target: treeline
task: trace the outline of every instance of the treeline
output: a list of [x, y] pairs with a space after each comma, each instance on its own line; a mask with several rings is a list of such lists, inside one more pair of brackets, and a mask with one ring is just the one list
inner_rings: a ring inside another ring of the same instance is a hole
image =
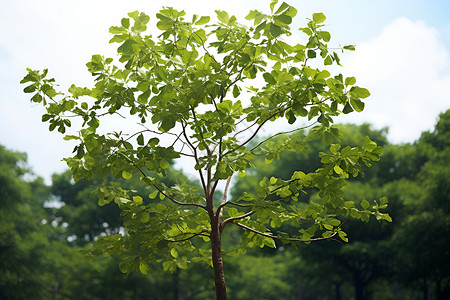
[[[348, 244], [333, 240], [303, 245], [285, 245], [277, 242], [277, 249], [240, 249], [240, 231], [226, 231], [224, 237], [225, 264], [229, 299], [387, 299], [450, 299], [450, 110], [441, 114], [434, 130], [423, 134], [414, 144], [391, 145], [386, 138], [386, 130], [374, 130], [368, 125], [340, 125], [343, 135], [340, 142], [342, 146], [356, 146], [366, 135], [385, 148], [382, 160], [366, 170], [365, 175], [352, 179], [345, 188], [346, 199], [363, 206], [368, 202], [386, 195], [389, 200], [388, 212], [393, 219], [392, 223], [371, 221], [364, 223], [351, 219], [343, 220], [343, 226], [349, 237]], [[155, 261], [146, 275], [135, 273], [124, 275], [119, 271], [119, 258], [114, 256], [87, 261], [83, 255], [99, 235], [124, 233], [120, 211], [114, 203], [99, 206], [96, 194], [103, 181], [73, 181], [69, 172], [54, 175], [52, 185], [47, 187], [41, 178], [35, 178], [27, 166], [25, 154], [11, 151], [0, 145], [0, 299], [213, 299], [215, 294], [212, 270], [207, 264], [193, 262], [184, 269], [178, 269], [171, 274]], [[319, 152], [327, 152], [329, 147], [321, 140], [312, 138], [302, 131], [289, 136], [279, 136], [272, 142], [281, 143], [287, 138], [296, 140], [299, 151], [285, 152], [280, 160], [267, 164], [262, 156], [256, 163], [256, 169], [237, 179], [233, 187], [231, 198], [245, 191], [252, 194], [261, 178], [274, 176], [288, 178], [294, 170], [313, 171], [320, 166]], [[150, 190], [135, 177], [126, 181], [111, 178], [107, 179], [134, 191], [146, 198]], [[167, 185], [190, 180], [181, 172], [170, 167]], [[298, 205], [317, 199], [317, 194], [311, 192], [304, 195]], [[285, 226], [280, 230], [290, 234], [296, 229]], [[232, 255], [245, 252], [245, 255]]]

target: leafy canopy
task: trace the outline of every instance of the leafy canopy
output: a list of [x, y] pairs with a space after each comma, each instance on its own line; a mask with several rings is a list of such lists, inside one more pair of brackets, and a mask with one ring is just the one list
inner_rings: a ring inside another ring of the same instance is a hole
[[[255, 188], [257, 194], [244, 193], [232, 201], [227, 200], [227, 191], [233, 174], [245, 175], [257, 155], [264, 155], [267, 163], [277, 160], [284, 149], [297, 150], [294, 140], [281, 144], [271, 143], [271, 136], [256, 145], [254, 140], [263, 127], [283, 117], [297, 130], [296, 120], [301, 117], [313, 127], [310, 134], [320, 135], [329, 143], [336, 141], [340, 133], [333, 125], [333, 118], [342, 113], [364, 110], [364, 99], [370, 95], [367, 89], [356, 86], [356, 78], [333, 75], [326, 68], [340, 62], [337, 52], [327, 46], [332, 36], [324, 29], [325, 15], [316, 12], [301, 31], [307, 35], [307, 44], [288, 44], [286, 37], [291, 35], [290, 25], [298, 10], [288, 4], [271, 1], [269, 15], [253, 10], [245, 18], [250, 22], [245, 25], [224, 11], [216, 11], [217, 21], [212, 22], [209, 16], [186, 16], [185, 12], [165, 7], [156, 14], [158, 33], [153, 36], [146, 33], [150, 16], [137, 11], [128, 14], [118, 26], [110, 27], [111, 43], [118, 43], [118, 62], [100, 55], [93, 55], [87, 66], [95, 81], [93, 88], [71, 86], [66, 94], [58, 91], [54, 79], [47, 79], [47, 70], [40, 71], [30, 70], [21, 82], [28, 85], [23, 91], [33, 94], [31, 101], [43, 104], [47, 110], [41, 121], [49, 123], [49, 131], [56, 129], [64, 135], [73, 118], [78, 117], [83, 121], [77, 134], [67, 134], [63, 139], [77, 142], [73, 156], [65, 159], [76, 181], [96, 177], [103, 178], [110, 174], [128, 179], [137, 173], [150, 188], [148, 200], [116, 184], [104, 184], [96, 188], [100, 206], [113, 201], [121, 208], [126, 232], [102, 237], [89, 255], [125, 253], [120, 269], [127, 272], [137, 269], [146, 274], [149, 260], [161, 261], [165, 269], [185, 268], [188, 261], [204, 261], [211, 263], [211, 249], [201, 241], [209, 242], [212, 233], [221, 232], [228, 225], [235, 225], [245, 230], [239, 252], [245, 251], [245, 246], [275, 247], [274, 237], [286, 242], [294, 241], [305, 242], [337, 236], [346, 241], [338, 216], [350, 216], [366, 220], [373, 214], [379, 219], [390, 220], [389, 216], [378, 211], [386, 206], [385, 198], [376, 203], [363, 202], [360, 208], [343, 198], [342, 188], [347, 178], [361, 174], [363, 167], [378, 159], [382, 149], [366, 136], [360, 149], [331, 144], [329, 153], [320, 153], [323, 166], [309, 174], [298, 169], [288, 180], [274, 177], [262, 179]], [[180, 159], [193, 161], [201, 186], [182, 183], [169, 186], [162, 181], [171, 162]], [[115, 115], [123, 116], [130, 124], [140, 123], [141, 129], [127, 133], [127, 126], [116, 123], [118, 128], [102, 128], [101, 118]], [[299, 195], [309, 189], [318, 190], [320, 199], [313, 203], [297, 203]], [[298, 227], [297, 235], [288, 236], [276, 230], [286, 221]], [[223, 201], [213, 203], [219, 181], [226, 181]], [[348, 45], [339, 50], [354, 50], [354, 46]]]

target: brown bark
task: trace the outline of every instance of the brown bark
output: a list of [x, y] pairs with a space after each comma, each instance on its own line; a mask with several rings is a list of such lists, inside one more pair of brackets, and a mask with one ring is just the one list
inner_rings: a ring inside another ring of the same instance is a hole
[[57, 281], [54, 286], [53, 288], [52, 299], [55, 300], [57, 296], [59, 288], [60, 283], [61, 282]]
[[220, 219], [216, 221], [214, 217], [211, 223], [211, 238], [212, 258], [214, 273], [216, 293], [216, 300], [225, 300], [227, 299], [225, 278], [224, 273], [222, 256], [221, 243], [221, 221]]

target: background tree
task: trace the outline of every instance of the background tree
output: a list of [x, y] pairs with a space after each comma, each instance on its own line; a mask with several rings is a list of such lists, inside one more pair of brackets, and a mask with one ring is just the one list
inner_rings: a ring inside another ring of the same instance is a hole
[[[289, 26], [297, 12], [295, 8], [285, 3], [276, 7], [278, 1], [271, 1], [269, 15], [252, 10], [246, 18], [254, 24], [246, 27], [223, 11], [216, 11], [218, 22], [210, 24], [210, 17], [194, 15], [190, 21], [185, 19], [185, 12], [165, 7], [157, 15], [160, 33], [156, 39], [144, 34], [149, 18], [145, 13], [133, 12], [118, 25], [111, 27], [112, 42], [121, 43], [118, 49], [120, 66], [113, 65], [113, 59], [95, 54], [87, 65], [96, 82], [93, 88], [71, 86], [68, 94], [57, 92], [54, 80], [46, 78], [47, 70], [41, 72], [30, 70], [21, 83], [29, 83], [24, 92], [33, 93], [31, 101], [44, 104], [47, 111], [41, 119], [50, 124], [48, 129], [64, 133], [75, 116], [83, 121], [77, 135], [69, 134], [63, 138], [78, 142], [73, 157], [65, 159], [72, 172], [74, 180], [103, 178], [109, 175], [130, 179], [136, 172], [151, 189], [149, 196], [153, 199], [159, 195], [161, 202], [145, 200], [135, 192], [110, 182], [99, 186], [96, 191], [100, 206], [114, 201], [122, 211], [126, 232], [103, 236], [89, 255], [124, 253], [120, 268], [125, 273], [136, 269], [147, 274], [150, 261], [159, 260], [167, 271], [186, 267], [189, 261], [205, 261], [213, 266], [217, 299], [226, 299], [226, 290], [222, 254], [222, 233], [232, 225], [244, 230], [241, 246], [275, 246], [274, 238], [289, 242], [309, 242], [337, 236], [346, 241], [338, 216], [352, 216], [366, 221], [373, 214], [378, 219], [390, 220], [389, 216], [378, 210], [386, 206], [384, 199], [374, 203], [364, 202], [358, 207], [343, 198], [342, 188], [348, 177], [360, 174], [364, 165], [371, 166], [371, 161], [379, 159], [382, 148], [365, 136], [361, 148], [331, 145], [329, 152], [321, 154], [321, 167], [306, 173], [298, 169], [288, 178], [265, 177], [256, 185], [254, 195], [246, 192], [230, 202], [227, 198], [230, 183], [234, 173], [243, 175], [258, 155], [264, 155], [267, 162], [278, 160], [282, 149], [296, 149], [297, 142], [289, 140], [281, 145], [272, 142], [270, 137], [251, 147], [252, 142], [264, 126], [277, 119], [284, 118], [297, 130], [296, 119], [301, 116], [317, 126], [310, 133], [322, 136], [329, 142], [339, 135], [338, 129], [332, 126], [333, 118], [343, 112], [360, 111], [365, 107], [361, 99], [370, 96], [368, 91], [355, 85], [355, 77], [331, 76], [330, 71], [309, 67], [309, 62], [315, 61], [314, 66], [340, 64], [338, 54], [328, 47], [330, 33], [323, 30], [324, 15], [316, 12], [302, 30], [307, 36], [307, 44], [288, 45], [283, 39], [291, 34]], [[163, 182], [170, 160], [192, 160], [202, 187], [181, 183], [171, 187]], [[141, 126], [135, 131], [125, 124], [112, 128], [103, 127], [100, 119], [118, 115]], [[295, 205], [302, 192], [317, 189], [319, 197], [314, 201]], [[298, 230], [289, 236], [275, 230], [288, 222]], [[217, 203], [215, 195], [221, 180], [225, 186], [223, 199]], [[244, 86], [248, 87], [249, 97], [242, 93]], [[346, 46], [341, 49], [353, 50], [354, 46]]]
[[[381, 224], [371, 221], [366, 225], [362, 226], [350, 218], [344, 218], [342, 227], [350, 235], [350, 242], [342, 245], [334, 242], [318, 243], [300, 249], [296, 252], [300, 260], [293, 276], [302, 277], [303, 289], [303, 296], [309, 299], [406, 299], [428, 299], [434, 297], [441, 299], [448, 297], [448, 278], [450, 273], [445, 262], [448, 260], [446, 238], [448, 226], [448, 194], [446, 154], [448, 150], [448, 121], [449, 111], [441, 115], [433, 132], [424, 132], [419, 140], [412, 144], [392, 145], [386, 142], [385, 131], [371, 130], [369, 126], [344, 125], [339, 130], [344, 133], [340, 144], [352, 146], [360, 136], [367, 134], [385, 148], [382, 159], [366, 172], [365, 177], [358, 177], [349, 182], [343, 190], [346, 199], [358, 203], [363, 199], [372, 199], [384, 195], [389, 197], [389, 214], [395, 221], [391, 224]], [[289, 176], [292, 166], [308, 166], [313, 169], [319, 165], [318, 161], [308, 154], [326, 150], [327, 146], [317, 139], [303, 144], [304, 150], [300, 153], [283, 153], [277, 163], [263, 169], [265, 163], [263, 157], [254, 162], [256, 169], [253, 173], [239, 179], [232, 190], [232, 195], [239, 194], [270, 173], [282, 177]], [[318, 195], [314, 192], [303, 196], [302, 201], [309, 201]], [[296, 132], [302, 140], [306, 137], [305, 132]], [[289, 232], [295, 229], [283, 226], [284, 231]], [[279, 137], [277, 143], [281, 144], [286, 137]], [[353, 288], [353, 293], [349, 293], [349, 288]], [[299, 139], [295, 135], [290, 139]], [[344, 134], [351, 131], [352, 135]]]
[[0, 275], [0, 299], [39, 299], [46, 298], [51, 290], [49, 268], [50, 263], [44, 259], [44, 253], [50, 250], [50, 245], [46, 235], [42, 231], [43, 224], [40, 222], [46, 217], [41, 205], [48, 191], [40, 178], [30, 183], [22, 179], [27, 175], [31, 177], [31, 172], [26, 168], [26, 154], [10, 151], [0, 145], [0, 267], [2, 271]]
[[447, 299], [450, 295], [450, 271], [449, 264], [450, 260], [449, 241], [446, 237], [450, 232], [450, 211], [449, 186], [450, 170], [448, 162], [450, 157], [450, 109], [441, 114], [433, 132], [424, 132], [421, 137], [414, 145], [416, 149], [417, 156], [421, 157], [416, 166], [418, 170], [413, 182], [416, 187], [414, 194], [410, 193], [407, 197], [403, 197], [403, 204], [409, 213], [402, 218], [401, 223], [394, 236], [395, 246], [398, 251], [398, 260], [399, 276], [403, 282], [410, 286], [420, 286], [423, 292], [423, 299], [428, 299], [432, 287], [434, 286], [436, 299]]

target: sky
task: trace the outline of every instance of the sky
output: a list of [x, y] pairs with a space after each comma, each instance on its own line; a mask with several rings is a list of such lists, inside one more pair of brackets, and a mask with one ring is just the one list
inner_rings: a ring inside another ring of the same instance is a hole
[[[391, 143], [411, 143], [418, 139], [423, 131], [432, 130], [439, 114], [450, 108], [450, 1], [444, 0], [366, 0], [326, 0], [306, 1], [292, 0], [286, 2], [297, 8], [298, 14], [291, 27], [295, 33], [292, 38], [300, 41], [302, 33], [295, 31], [306, 24], [306, 19], [316, 12], [323, 12], [327, 16], [326, 29], [332, 34], [331, 45], [355, 44], [356, 51], [344, 55], [342, 61], [343, 67], [336, 71], [348, 76], [356, 76], [358, 85], [368, 88], [371, 94], [362, 113], [339, 117], [336, 122], [369, 123], [376, 129], [389, 128], [388, 137]], [[194, 14], [215, 16], [214, 9], [225, 10], [242, 20], [251, 9], [268, 12], [270, 0], [235, 1], [192, 0], [188, 1], [132, 0], [125, 1], [107, 0], [0, 0], [0, 85], [0, 144], [11, 150], [28, 153], [28, 164], [37, 175], [44, 177], [46, 183], [50, 183], [51, 174], [61, 172], [67, 168], [61, 159], [70, 156], [73, 145], [63, 140], [61, 134], [48, 131], [48, 124], [40, 122], [44, 108], [29, 101], [29, 95], [23, 93], [23, 87], [18, 83], [26, 73], [26, 68], [38, 69], [49, 68], [49, 76], [54, 77], [64, 91], [73, 83], [80, 86], [92, 84], [92, 79], [85, 66], [93, 54], [100, 54], [110, 57], [116, 57], [116, 45], [109, 45], [109, 26], [120, 24], [120, 20], [129, 12], [137, 10], [147, 13], [154, 22], [158, 10], [163, 6], [172, 6], [179, 10], [184, 9], [188, 15]]]

